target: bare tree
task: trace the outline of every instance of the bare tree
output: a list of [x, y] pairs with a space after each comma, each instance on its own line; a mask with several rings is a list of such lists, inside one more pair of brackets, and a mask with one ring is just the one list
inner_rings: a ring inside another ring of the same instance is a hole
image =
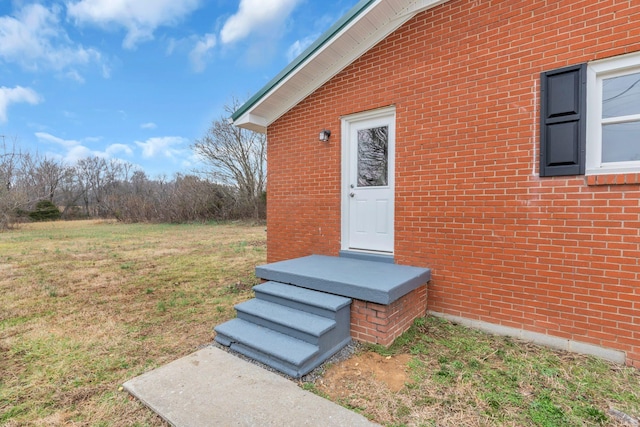
[[59, 183], [58, 192], [59, 204], [63, 207], [62, 214], [63, 218], [75, 218], [79, 213], [78, 202], [83, 195], [76, 173], [75, 167], [67, 167]]
[[[251, 215], [255, 218], [260, 218], [264, 211], [264, 194], [266, 182], [266, 135], [243, 129], [232, 125], [225, 116], [213, 121], [205, 136], [194, 143], [191, 148], [210, 168], [205, 172], [217, 182], [235, 187], [238, 193], [238, 201], [246, 205]], [[241, 104], [235, 98], [230, 105], [225, 106], [225, 112], [230, 116]]]
[[5, 135], [0, 135], [2, 142], [0, 156], [0, 185], [5, 191], [10, 191], [15, 183], [16, 176], [19, 169], [22, 155], [21, 154], [16, 147], [15, 139], [11, 145], [12, 146], [7, 146]]
[[83, 206], [85, 215], [90, 216], [112, 216], [114, 207], [114, 198], [121, 189], [123, 183], [134, 166], [124, 162], [112, 159], [108, 161], [103, 158], [95, 156], [91, 156], [78, 161], [75, 167], [76, 180]]
[[82, 159], [77, 162], [74, 169], [78, 187], [78, 190], [83, 203], [84, 216], [91, 216], [92, 213], [90, 209], [92, 202], [91, 196], [92, 196], [91, 188], [93, 179], [92, 179], [95, 169], [100, 167], [100, 161], [104, 162], [104, 159], [100, 159], [96, 157], [87, 157], [89, 158]]
[[26, 193], [22, 191], [16, 186], [23, 156], [16, 146], [15, 139], [9, 147], [6, 142], [5, 136], [0, 136], [2, 140], [0, 147], [0, 231], [11, 227], [15, 221], [19, 210], [23, 209], [28, 204], [28, 198]]
[[41, 157], [37, 154], [33, 155], [27, 152], [23, 157], [21, 172], [21, 177], [22, 185], [35, 199], [40, 200], [45, 199], [53, 202], [61, 182], [68, 168], [59, 161], [45, 157]]

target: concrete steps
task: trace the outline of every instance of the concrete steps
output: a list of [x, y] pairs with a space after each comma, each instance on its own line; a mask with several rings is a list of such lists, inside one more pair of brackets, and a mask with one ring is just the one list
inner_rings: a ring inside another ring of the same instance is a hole
[[296, 378], [306, 374], [350, 342], [350, 299], [276, 282], [267, 282], [254, 287], [256, 298], [236, 306], [237, 318], [216, 327], [216, 342], [229, 347], [238, 352]]

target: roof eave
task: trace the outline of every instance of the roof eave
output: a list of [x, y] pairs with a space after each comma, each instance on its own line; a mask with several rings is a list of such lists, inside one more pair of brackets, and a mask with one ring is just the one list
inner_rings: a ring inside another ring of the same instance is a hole
[[231, 117], [232, 124], [239, 127], [260, 133], [266, 133], [268, 125], [267, 119], [263, 117], [253, 114], [247, 112], [235, 119]]
[[371, 4], [378, 0], [361, 0], [345, 15], [341, 18], [316, 40], [277, 75], [232, 114], [231, 119], [234, 123], [238, 122], [239, 117], [243, 115], [272, 89], [276, 86], [297, 69], [320, 48], [331, 39], [349, 23], [358, 16]]
[[[273, 79], [232, 114], [231, 119], [234, 125], [259, 132], [264, 133], [269, 125], [355, 60], [418, 13], [449, 0], [407, 0], [402, 10], [385, 22], [383, 28], [375, 28], [380, 31], [362, 36], [349, 34], [349, 30], [354, 28], [356, 24], [366, 17], [376, 7], [382, 4], [385, 0], [362, 0]], [[327, 58], [330, 63], [317, 78], [304, 87], [294, 89], [295, 94], [287, 99], [275, 96], [277, 90], [282, 88], [303, 70], [314, 70], [315, 62], [322, 63], [323, 58], [325, 66]], [[328, 49], [332, 44], [337, 43], [345, 35], [356, 40], [355, 47], [344, 57], [335, 58], [328, 53]], [[271, 104], [263, 116], [256, 111], [267, 102], [278, 105], [276, 109]], [[328, 58], [322, 57], [323, 52]]]

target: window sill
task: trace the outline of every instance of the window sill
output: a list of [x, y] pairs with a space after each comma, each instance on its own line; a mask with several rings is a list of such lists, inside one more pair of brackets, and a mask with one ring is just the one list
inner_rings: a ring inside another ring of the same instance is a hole
[[640, 173], [616, 173], [618, 174], [595, 175], [586, 175], [586, 181], [587, 185], [591, 186], [614, 185], [634, 185], [640, 184]]

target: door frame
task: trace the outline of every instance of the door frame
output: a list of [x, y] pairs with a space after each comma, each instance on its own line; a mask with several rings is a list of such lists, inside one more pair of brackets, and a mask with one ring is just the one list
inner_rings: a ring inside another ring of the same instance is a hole
[[351, 127], [359, 122], [382, 118], [390, 117], [389, 126], [389, 135], [388, 184], [392, 192], [391, 203], [391, 223], [392, 237], [395, 247], [395, 158], [396, 146], [395, 142], [396, 118], [396, 108], [394, 104], [390, 106], [349, 115], [341, 117], [341, 148], [342, 152], [341, 181], [341, 250], [348, 251], [367, 252], [390, 255], [394, 253], [394, 247], [389, 251], [382, 252], [378, 250], [352, 249], [350, 246], [350, 226], [349, 222], [350, 208], [350, 190], [349, 186], [351, 167], [351, 158], [350, 141]]

